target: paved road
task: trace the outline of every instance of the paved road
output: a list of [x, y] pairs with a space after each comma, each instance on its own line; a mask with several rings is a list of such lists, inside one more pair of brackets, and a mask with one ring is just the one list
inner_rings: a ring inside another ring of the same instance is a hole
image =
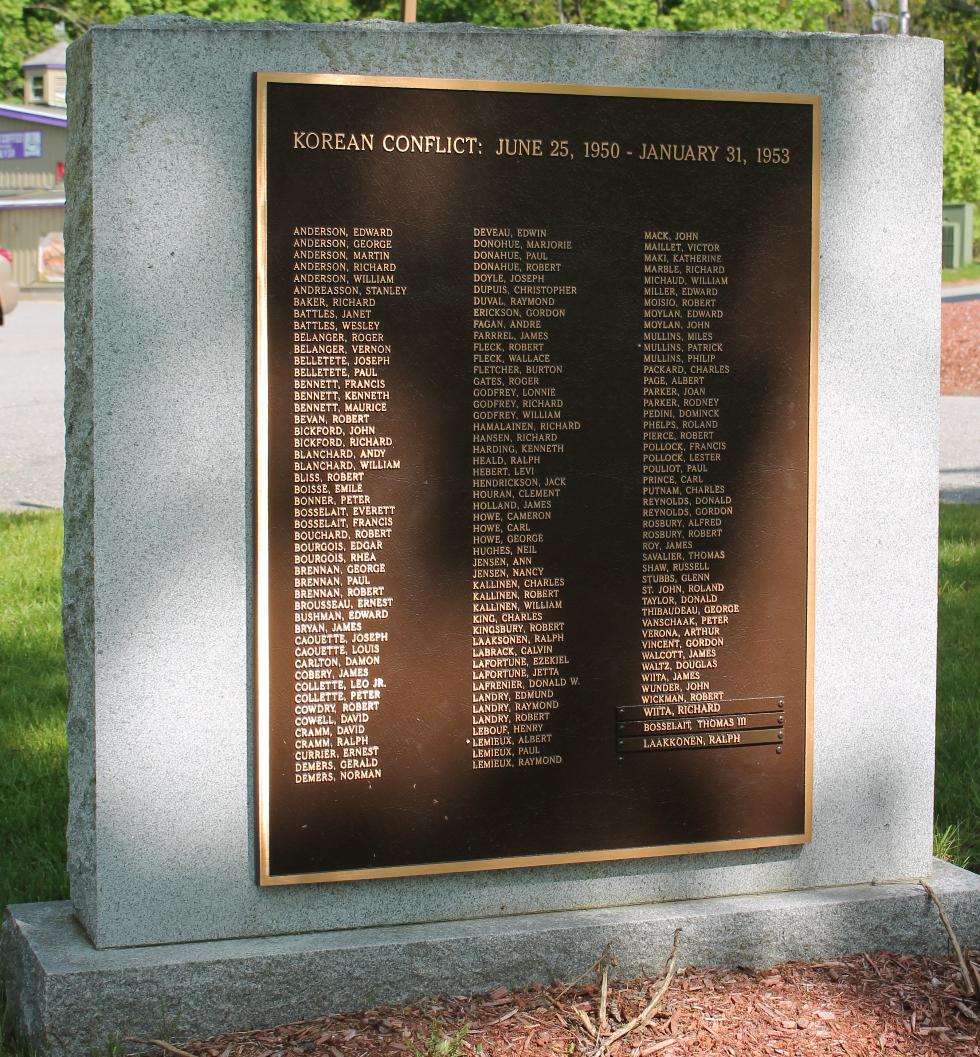
[[61, 506], [64, 469], [63, 434], [63, 304], [59, 301], [24, 301], [10, 314], [0, 330], [0, 510], [22, 510]]
[[953, 302], [980, 299], [980, 283], [969, 282], [965, 283], [946, 284], [942, 288], [942, 293], [941, 297], [943, 302]]
[[946, 501], [980, 503], [980, 396], [943, 396], [941, 401], [940, 444], [940, 498]]
[[[57, 302], [23, 302], [0, 330], [0, 510], [16, 510], [61, 506], [64, 466], [63, 443], [63, 340], [62, 305]], [[980, 502], [980, 397], [942, 397], [941, 402], [941, 422], [940, 497], [951, 502]]]

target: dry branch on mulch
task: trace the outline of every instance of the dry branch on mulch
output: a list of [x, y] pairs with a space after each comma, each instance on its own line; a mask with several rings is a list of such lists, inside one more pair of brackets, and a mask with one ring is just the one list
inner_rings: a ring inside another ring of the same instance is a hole
[[[787, 963], [771, 970], [679, 970], [648, 1024], [609, 1045], [609, 1057], [781, 1057], [912, 1057], [980, 1056], [980, 1009], [963, 995], [957, 960], [877, 952], [820, 963]], [[413, 1053], [431, 1035], [433, 1024], [448, 1036], [468, 1025], [459, 1054], [493, 1057], [553, 1057], [594, 1053], [575, 1008], [595, 1027], [601, 1017], [602, 981], [590, 972], [588, 982], [514, 991], [501, 987], [487, 995], [444, 997], [405, 1006], [387, 1006], [365, 1012], [338, 1014], [270, 1030], [221, 1036], [180, 1046], [195, 1057], [375, 1057]], [[644, 1011], [657, 989], [657, 979], [644, 978], [607, 984], [606, 1011], [610, 1031], [618, 1030]]]
[[980, 395], [980, 300], [942, 303], [942, 335], [941, 392], [945, 395]]

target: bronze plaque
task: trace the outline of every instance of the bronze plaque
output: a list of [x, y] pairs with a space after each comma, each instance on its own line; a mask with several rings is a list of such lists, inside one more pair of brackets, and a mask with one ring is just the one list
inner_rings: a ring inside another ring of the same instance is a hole
[[262, 74], [257, 77], [257, 786], [260, 883], [279, 884], [565, 863], [802, 843], [809, 840], [816, 293], [819, 107], [816, 97], [328, 75]]

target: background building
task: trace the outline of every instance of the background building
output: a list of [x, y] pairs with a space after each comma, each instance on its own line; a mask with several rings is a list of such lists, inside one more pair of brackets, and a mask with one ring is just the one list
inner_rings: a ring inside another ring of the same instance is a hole
[[14, 277], [24, 291], [64, 287], [64, 192], [67, 115], [65, 107], [65, 59], [67, 42], [60, 42], [25, 61], [22, 66], [24, 77], [24, 103], [0, 103], [0, 244], [13, 253]]

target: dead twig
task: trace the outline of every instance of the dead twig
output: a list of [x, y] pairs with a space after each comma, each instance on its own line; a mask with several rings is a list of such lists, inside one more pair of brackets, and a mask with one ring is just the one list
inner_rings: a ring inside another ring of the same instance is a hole
[[582, 974], [566, 986], [553, 997], [545, 993], [545, 997], [555, 1010], [559, 1020], [564, 1025], [566, 1023], [560, 1014], [572, 1015], [577, 1019], [585, 1030], [590, 1044], [596, 1045], [604, 1028], [597, 1026], [588, 1015], [574, 1004], [568, 1007], [563, 1006], [559, 1001], [574, 985], [582, 981], [591, 973], [602, 973], [602, 998], [598, 1015], [599, 1022], [608, 1024], [606, 1010], [606, 1003], [608, 995], [608, 967], [618, 965], [618, 959], [611, 953], [611, 943], [607, 943], [598, 959], [587, 972]]
[[125, 1041], [132, 1042], [144, 1045], [149, 1045], [157, 1047], [177, 1057], [196, 1057], [187, 1051], [161, 1040], [155, 1039], [147, 1039], [136, 1037], [126, 1036]]
[[672, 949], [665, 966], [665, 973], [663, 981], [644, 1009], [638, 1015], [600, 1042], [597, 1046], [594, 1057], [599, 1057], [615, 1043], [636, 1029], [644, 1027], [650, 1020], [659, 1007], [671, 983], [676, 972], [676, 964], [680, 938], [682, 930], [678, 928], [674, 934]]
[[596, 973], [600, 972], [606, 959], [609, 959], [609, 964], [618, 964], [618, 962], [611, 954], [611, 944], [607, 944], [599, 958], [590, 968], [566, 985], [555, 997], [552, 1001], [556, 1001], [561, 998], [576, 985], [588, 977], [592, 973]]
[[602, 976], [600, 990], [600, 1002], [598, 1018], [599, 1030], [604, 1033], [608, 1030], [609, 1025], [607, 1012], [608, 996], [608, 975], [609, 969], [608, 965], [604, 965], [602, 971]]
[[641, 1057], [645, 1057], [668, 1047], [693, 1040], [696, 1037], [693, 1035], [673, 1037], [648, 1046], [642, 1050]]
[[980, 966], [971, 959], [968, 959], [976, 989], [976, 994], [980, 996]]
[[600, 996], [600, 1003], [598, 1017], [599, 1030], [604, 1033], [608, 1030], [608, 999], [609, 967], [618, 965], [618, 959], [612, 954], [611, 943], [607, 943], [597, 964], [597, 969], [601, 971]]
[[588, 1014], [573, 1004], [570, 1008], [572, 1013], [576, 1015], [588, 1033], [590, 1040], [594, 1041], [597, 1035], [597, 1030]]
[[919, 881], [920, 884], [934, 903], [951, 942], [958, 961], [963, 982], [964, 993], [968, 997], [974, 997], [977, 993], [977, 986], [968, 967], [958, 940], [944, 907], [932, 887], [926, 881]]

